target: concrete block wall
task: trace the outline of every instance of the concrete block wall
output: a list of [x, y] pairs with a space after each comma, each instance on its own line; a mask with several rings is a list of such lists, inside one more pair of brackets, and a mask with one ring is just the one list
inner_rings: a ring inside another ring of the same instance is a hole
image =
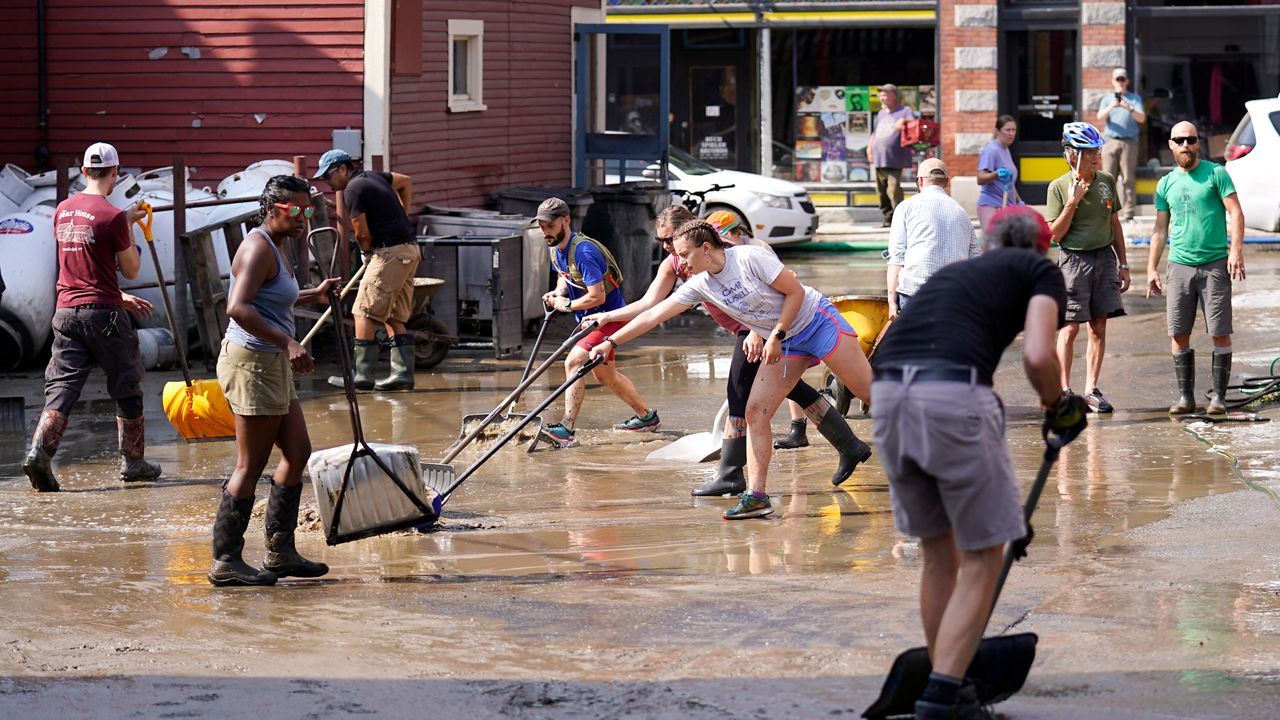
[[976, 175], [977, 161], [981, 149], [991, 137], [998, 112], [998, 5], [996, 0], [939, 0], [938, 8], [940, 73], [939, 84], [940, 117], [943, 124], [942, 155], [952, 176]]

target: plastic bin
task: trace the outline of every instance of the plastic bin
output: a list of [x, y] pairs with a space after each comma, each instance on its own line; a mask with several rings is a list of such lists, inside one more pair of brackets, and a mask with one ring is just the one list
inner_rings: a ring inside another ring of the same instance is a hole
[[580, 232], [590, 207], [593, 203], [593, 198], [589, 190], [579, 188], [522, 186], [522, 187], [503, 188], [490, 192], [489, 197], [500, 213], [511, 213], [535, 219], [538, 206], [549, 197], [558, 197], [568, 204], [571, 212], [570, 226], [573, 231]]
[[659, 213], [672, 203], [670, 191], [660, 183], [639, 181], [612, 185], [593, 186], [591, 190], [593, 201], [584, 224], [583, 233], [604, 243], [616, 259], [624, 276], [623, 291], [627, 302], [633, 302], [643, 296], [654, 276], [656, 263], [660, 258], [655, 240], [656, 220]]
[[[428, 207], [434, 213], [421, 215], [419, 221], [419, 235], [454, 236], [461, 238], [488, 238], [513, 235], [522, 236], [523, 252], [521, 283], [523, 290], [521, 306], [524, 321], [541, 320], [544, 314], [541, 296], [551, 288], [550, 260], [543, 235], [531, 217], [480, 210]], [[428, 275], [440, 277], [431, 267], [426, 267]]]

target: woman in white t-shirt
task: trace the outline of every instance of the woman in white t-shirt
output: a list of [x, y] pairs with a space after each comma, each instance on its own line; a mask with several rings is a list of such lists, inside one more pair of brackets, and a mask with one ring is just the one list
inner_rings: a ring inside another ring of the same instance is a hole
[[[735, 337], [734, 349], [727, 380], [726, 394], [729, 412], [723, 428], [721, 456], [716, 476], [691, 489], [694, 496], [739, 495], [746, 490], [745, 467], [747, 463], [746, 408], [759, 366], [759, 358], [748, 361], [744, 346], [752, 331], [710, 302], [702, 302], [710, 318]], [[840, 461], [832, 475], [832, 484], [837, 486], [846, 481], [864, 458], [862, 452], [865, 447], [853, 435], [845, 419], [811, 386], [800, 379], [787, 395], [792, 411], [792, 438], [799, 423], [799, 437], [808, 445], [804, 432], [807, 416], [840, 454]], [[659, 265], [654, 279], [643, 297], [625, 307], [584, 317], [583, 326], [595, 320], [600, 326], [629, 321], [658, 304], [672, 292], [678, 281], [688, 281], [693, 275], [675, 253], [672, 245], [677, 228], [696, 219], [684, 206], [674, 205], [661, 212], [656, 222], [657, 240], [668, 255]], [[706, 219], [720, 234], [721, 242], [727, 246], [745, 245], [752, 236], [740, 233], [732, 239], [725, 234], [734, 228], [723, 216], [729, 213], [714, 213]], [[767, 244], [760, 244], [767, 253], [774, 254]]]
[[[737, 505], [724, 513], [725, 520], [770, 515], [772, 507], [766, 491], [767, 471], [772, 452], [770, 419], [806, 369], [822, 361], [859, 399], [868, 400], [872, 372], [852, 329], [829, 300], [813, 289], [801, 284], [769, 250], [753, 247], [726, 247], [713, 226], [697, 220], [682, 225], [675, 234], [674, 251], [691, 276], [672, 296], [638, 316], [591, 351], [593, 356], [604, 354], [623, 343], [642, 334], [700, 302], [709, 302], [752, 331], [744, 343], [748, 361], [763, 360], [749, 395], [746, 412], [748, 486]], [[854, 435], [851, 440], [859, 446], [860, 463], [870, 457], [871, 449]]]

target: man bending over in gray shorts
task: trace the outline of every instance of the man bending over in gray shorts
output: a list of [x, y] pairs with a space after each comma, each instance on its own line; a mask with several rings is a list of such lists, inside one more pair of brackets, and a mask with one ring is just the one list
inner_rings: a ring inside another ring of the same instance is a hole
[[921, 615], [933, 668], [928, 686], [916, 706], [916, 718], [989, 718], [965, 676], [988, 618], [1005, 544], [1027, 535], [1012, 465], [1004, 437], [1004, 406], [992, 388], [992, 377], [1004, 349], [1025, 330], [1023, 357], [1026, 374], [1046, 410], [1048, 428], [1067, 442], [1085, 427], [1088, 408], [1081, 397], [1062, 391], [1054, 335], [1064, 325], [1067, 300], [1063, 276], [1047, 257], [1051, 231], [1038, 213], [1019, 205], [992, 216], [985, 255], [943, 267], [924, 284], [883, 338], [873, 364], [872, 412], [875, 443], [889, 481], [895, 523], [900, 531], [921, 539], [923, 565], [920, 595]]

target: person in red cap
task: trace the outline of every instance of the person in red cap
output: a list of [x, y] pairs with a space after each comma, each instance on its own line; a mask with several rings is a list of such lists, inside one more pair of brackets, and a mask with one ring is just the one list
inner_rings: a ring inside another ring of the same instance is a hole
[[141, 267], [140, 250], [135, 244], [129, 225], [142, 214], [135, 206], [123, 211], [107, 200], [119, 175], [119, 156], [115, 147], [98, 141], [86, 149], [81, 170], [88, 185], [84, 191], [60, 203], [55, 211], [54, 228], [59, 272], [56, 288], [56, 308], [52, 323], [54, 336], [51, 357], [45, 373], [45, 404], [22, 467], [36, 491], [55, 492], [61, 488], [52, 469], [52, 458], [60, 446], [70, 413], [94, 367], [103, 369], [110, 397], [116, 401], [121, 480], [126, 481], [154, 481], [161, 473], [160, 467], [143, 459], [145, 444], [142, 392], [143, 368], [136, 331], [129, 310], [146, 319], [153, 309], [149, 302], [121, 292], [116, 274], [134, 280]]
[[1026, 374], [1045, 411], [1045, 426], [1065, 444], [1085, 428], [1087, 408], [1082, 398], [1062, 391], [1055, 347], [1056, 334], [1065, 321], [1067, 297], [1062, 273], [1045, 257], [1051, 232], [1041, 215], [1024, 207], [1011, 207], [993, 215], [983, 256], [950, 264], [933, 274], [886, 332], [873, 361], [873, 437], [889, 482], [895, 524], [901, 532], [919, 538], [922, 558], [921, 615], [933, 671], [922, 697], [915, 706], [916, 718], [991, 718], [980, 706], [973, 684], [964, 677], [988, 618], [1005, 544], [1025, 537], [1026, 529], [1010, 456], [1004, 437], [1005, 410], [991, 383], [1000, 356], [1020, 332], [1024, 334], [1023, 361]]

